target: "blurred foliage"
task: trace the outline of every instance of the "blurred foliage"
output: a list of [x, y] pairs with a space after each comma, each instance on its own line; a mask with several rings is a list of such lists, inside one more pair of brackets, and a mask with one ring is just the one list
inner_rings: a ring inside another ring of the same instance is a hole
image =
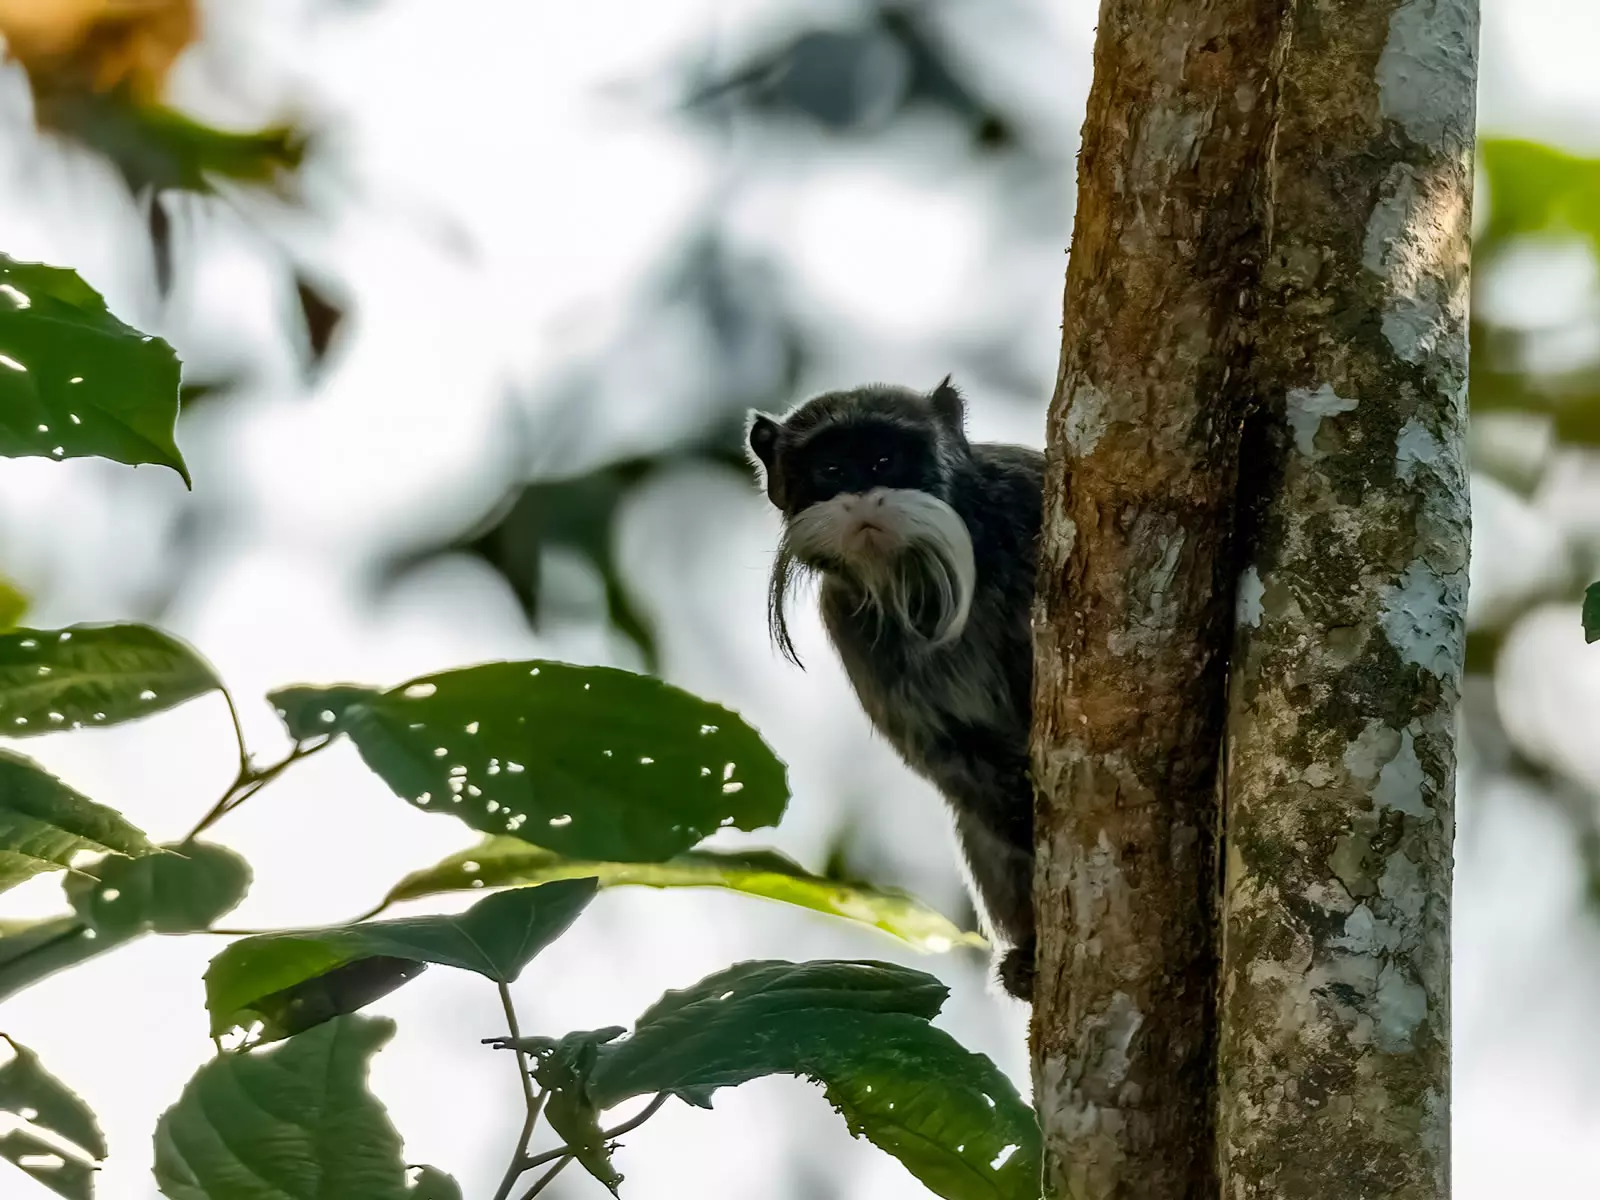
[[[502, 499], [457, 534], [401, 551], [383, 569], [379, 583], [390, 587], [416, 568], [445, 555], [464, 553], [483, 560], [507, 581], [531, 624], [539, 626], [545, 554], [553, 550], [573, 553], [603, 582], [606, 622], [637, 649], [646, 670], [658, 669], [659, 651], [653, 617], [631, 592], [615, 546], [616, 515], [634, 492], [661, 471], [697, 465], [750, 473], [742, 448], [745, 411], [787, 409], [807, 366], [827, 356], [829, 331], [801, 318], [788, 298], [791, 282], [772, 262], [736, 249], [725, 228], [725, 206], [751, 168], [741, 161], [727, 169], [732, 184], [695, 227], [687, 231], [639, 302], [639, 318], [595, 363], [562, 391], [557, 414], [542, 423], [592, 425], [595, 395], [605, 379], [608, 360], [638, 353], [635, 346], [681, 317], [696, 339], [701, 385], [694, 396], [708, 412], [702, 425], [647, 453], [627, 453], [579, 473], [508, 479]], [[741, 141], [783, 146], [789, 135], [785, 123], [804, 122], [843, 139], [871, 140], [907, 118], [930, 115], [969, 131], [974, 146], [986, 154], [1054, 161], [1060, 150], [1030, 136], [1026, 122], [996, 98], [984, 72], [959, 54], [938, 26], [936, 6], [918, 3], [870, 3], [850, 21], [803, 13], [786, 36], [729, 65], [716, 60], [712, 43], [685, 75], [682, 112], [693, 122], [722, 130], [737, 123]], [[664, 409], [679, 395], [670, 384], [661, 389]]]
[[970, 130], [975, 143], [989, 150], [1015, 149], [1020, 138], [1014, 119], [987, 94], [988, 90], [970, 67], [952, 55], [926, 4], [882, 3], [867, 6], [854, 25], [803, 25], [778, 44], [764, 49], [728, 70], [693, 80], [686, 105], [691, 113], [718, 118], [729, 109], [762, 116], [803, 120], [835, 134], [877, 132], [908, 111], [923, 107], [942, 113]]
[[[5, 40], [6, 56], [26, 71], [37, 127], [104, 158], [118, 173], [132, 198], [144, 205], [157, 285], [162, 295], [169, 293], [174, 275], [172, 218], [163, 193], [214, 196], [220, 183], [271, 190], [286, 202], [295, 200], [297, 179], [309, 142], [307, 131], [288, 122], [248, 131], [219, 130], [163, 103], [169, 77], [178, 59], [200, 39], [202, 24], [195, 0], [0, 0], [0, 34]], [[312, 368], [320, 365], [343, 314], [337, 305], [291, 263]]]

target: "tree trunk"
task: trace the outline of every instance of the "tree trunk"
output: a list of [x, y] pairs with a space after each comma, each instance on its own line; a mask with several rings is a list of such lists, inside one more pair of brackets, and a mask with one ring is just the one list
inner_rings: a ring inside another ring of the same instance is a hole
[[[1078, 1200], [1443, 1198], [1448, 1178], [1448, 911], [1455, 706], [1462, 660], [1468, 503], [1464, 458], [1465, 321], [1477, 0], [1104, 0], [1083, 147], [1061, 366], [1051, 410], [1036, 636], [1034, 755], [1039, 851], [1035, 885], [1040, 941], [1033, 1029], [1035, 1094], [1046, 1138], [1046, 1194]], [[1225, 879], [1218, 879], [1218, 763], [1226, 726]], [[1241, 430], [1248, 406], [1260, 407], [1243, 450], [1245, 521], [1236, 534]]]
[[1247, 360], [1242, 350], [1261, 262], [1277, 71], [1288, 0], [1104, 0], [1080, 161], [1078, 210], [1067, 279], [1062, 360], [1049, 420], [1045, 523], [1040, 563], [1033, 746], [1039, 849], [1035, 886], [1040, 942], [1033, 1024], [1035, 1095], [1046, 1135], [1046, 1192], [1075, 1200], [1213, 1200], [1216, 1186], [1213, 1134], [1216, 972], [1216, 773], [1222, 734], [1236, 564], [1229, 553]]
[[1245, 454], [1256, 491], [1230, 684], [1218, 1144], [1226, 1198], [1443, 1200], [1449, 1193], [1449, 911], [1457, 701], [1463, 662], [1469, 503], [1465, 461], [1467, 300], [1477, 27], [1477, 0], [1324, 0], [1299, 6], [1284, 71], [1272, 182], [1272, 235], [1251, 377], [1265, 415]]

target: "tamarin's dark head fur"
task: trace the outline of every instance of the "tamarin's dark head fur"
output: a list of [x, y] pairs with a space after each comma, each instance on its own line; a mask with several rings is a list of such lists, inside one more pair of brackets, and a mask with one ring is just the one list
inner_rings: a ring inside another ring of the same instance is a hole
[[785, 515], [785, 532], [775, 559], [769, 592], [769, 621], [774, 641], [791, 661], [799, 662], [788, 628], [786, 606], [794, 585], [806, 572], [829, 572], [852, 579], [867, 602], [911, 633], [939, 645], [959, 636], [969, 615], [975, 581], [974, 554], [969, 529], [950, 504], [957, 476], [970, 464], [972, 452], [964, 431], [964, 402], [948, 377], [929, 395], [883, 383], [816, 396], [780, 419], [753, 412], [748, 435], [749, 450], [770, 501]]
[[769, 621], [774, 641], [797, 662], [785, 612], [794, 582], [808, 574], [820, 577], [820, 609], [829, 638], [869, 719], [914, 770], [936, 785], [951, 809], [988, 932], [1003, 946], [1000, 979], [1011, 994], [1028, 999], [1033, 982], [1033, 804], [1028, 757], [1033, 662], [1030, 621], [1042, 504], [1043, 455], [1025, 446], [968, 442], [962, 397], [946, 378], [930, 394], [879, 384], [816, 396], [781, 418], [752, 413], [748, 445], [768, 497], [785, 518], [769, 589]]

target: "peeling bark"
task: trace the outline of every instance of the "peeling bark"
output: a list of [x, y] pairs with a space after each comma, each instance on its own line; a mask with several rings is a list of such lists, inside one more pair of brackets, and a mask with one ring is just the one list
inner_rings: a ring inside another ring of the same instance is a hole
[[1049, 420], [1045, 520], [1040, 563], [1033, 744], [1039, 849], [1034, 887], [1040, 940], [1033, 1026], [1035, 1095], [1046, 1137], [1046, 1193], [1075, 1200], [1209, 1200], [1216, 1195], [1213, 1136], [1216, 967], [1216, 774], [1223, 728], [1235, 569], [1230, 553], [1246, 363], [1240, 335], [1251, 318], [1261, 260], [1277, 73], [1291, 0], [1103, 0], [1080, 164], [1079, 201], [1066, 289], [1063, 354]]
[[1244, 454], [1254, 496], [1248, 565], [1241, 579], [1226, 750], [1226, 852], [1218, 1137], [1225, 1200], [1443, 1200], [1449, 1193], [1449, 909], [1455, 761], [1454, 718], [1462, 674], [1469, 510], [1465, 463], [1466, 315], [1477, 36], [1477, 0], [1323, 0], [1298, 6], [1283, 81], [1272, 181], [1271, 241], [1250, 381], [1265, 410]]

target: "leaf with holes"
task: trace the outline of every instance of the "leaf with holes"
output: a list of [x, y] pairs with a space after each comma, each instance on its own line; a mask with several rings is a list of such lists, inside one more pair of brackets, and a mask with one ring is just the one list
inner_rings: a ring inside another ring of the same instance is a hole
[[343, 1016], [263, 1052], [221, 1055], [199, 1068], [176, 1103], [160, 1117], [155, 1136], [155, 1178], [168, 1200], [242, 1200], [247, 1197], [283, 1200], [410, 1200], [401, 1141], [381, 1103], [367, 1089], [370, 1058], [394, 1033], [392, 1021]]
[[270, 697], [297, 741], [335, 732], [351, 737], [365, 761], [397, 794], [422, 808], [450, 813], [482, 832], [527, 836], [563, 854], [608, 861], [643, 862], [669, 860], [724, 825], [747, 830], [777, 823], [788, 800], [786, 770], [755, 730], [731, 711], [648, 677], [614, 669], [538, 661], [490, 663], [425, 677], [384, 693], [351, 686], [283, 689]]
[[105, 936], [122, 937], [147, 932], [182, 934], [206, 929], [242, 901], [251, 880], [250, 864], [231, 850], [201, 841], [159, 847], [163, 852], [138, 859], [108, 857], [95, 864], [86, 864], [64, 882], [65, 894], [83, 922]]
[[[0, 1140], [0, 1158], [5, 1158], [60, 1195], [76, 1200], [89, 1200], [89, 1161], [103, 1160], [109, 1152], [92, 1110], [71, 1089], [44, 1069], [36, 1053], [0, 1033], [15, 1054], [0, 1070], [0, 1110], [25, 1123], [24, 1128], [13, 1131], [21, 1137]], [[68, 1143], [77, 1153], [76, 1160], [68, 1158], [54, 1147], [45, 1145], [30, 1131], [43, 1130]]]
[[[266, 1041], [307, 1027], [294, 990], [365, 960], [386, 959], [396, 964], [436, 963], [470, 970], [502, 983], [512, 983], [529, 961], [568, 928], [596, 893], [595, 880], [568, 880], [491, 895], [461, 914], [353, 924], [316, 930], [297, 930], [242, 938], [214, 957], [204, 977], [213, 1036], [261, 1020]], [[311, 1005], [326, 1003], [323, 996], [313, 990]], [[367, 977], [361, 987], [383, 982]]]
[[64, 868], [79, 851], [108, 852], [138, 857], [156, 851], [140, 831], [113, 810], [87, 799], [22, 755], [0, 749], [0, 892], [38, 874]]
[[172, 636], [141, 624], [76, 626], [60, 630], [15, 629], [0, 635], [0, 734], [13, 737], [39, 735], [82, 726], [110, 726], [167, 710], [222, 686], [213, 669], [196, 652]]
[[722, 971], [683, 991], [670, 992], [641, 1016], [631, 1037], [602, 1046], [587, 1080], [587, 1096], [602, 1109], [633, 1096], [657, 1092], [701, 1094], [771, 1074], [796, 1074], [820, 1081], [852, 1132], [892, 1154], [936, 1194], [954, 1200], [1036, 1200], [1040, 1192], [1041, 1141], [1035, 1115], [989, 1058], [968, 1051], [930, 1023], [948, 992], [939, 981], [923, 973], [884, 963], [819, 961], [806, 963], [748, 962]]
[[625, 863], [572, 859], [513, 837], [494, 837], [402, 879], [387, 895], [384, 905], [429, 895], [482, 888], [531, 885], [564, 878], [595, 877], [602, 887], [637, 885], [661, 888], [716, 887], [826, 913], [877, 928], [925, 952], [944, 952], [958, 945], [983, 946], [985, 941], [980, 934], [962, 931], [942, 915], [903, 892], [813, 875], [783, 855], [769, 850], [738, 851], [694, 850], [660, 863]]
[[0, 455], [11, 457], [101, 457], [128, 464], [155, 464], [172, 468], [189, 484], [188, 471], [174, 441], [180, 370], [177, 357], [166, 343], [125, 325], [108, 311], [103, 298], [71, 270], [15, 261], [0, 254]]

